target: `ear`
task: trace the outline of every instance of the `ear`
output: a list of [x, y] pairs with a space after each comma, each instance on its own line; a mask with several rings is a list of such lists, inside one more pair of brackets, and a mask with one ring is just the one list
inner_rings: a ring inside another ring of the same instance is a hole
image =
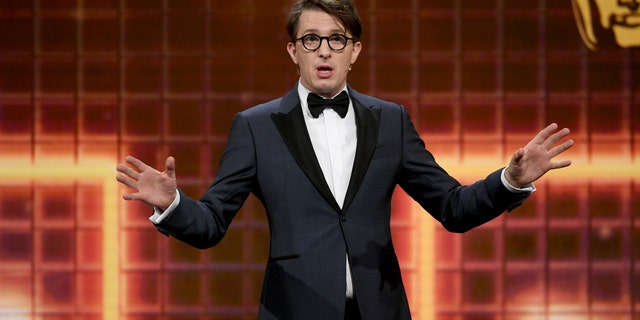
[[295, 64], [297, 65], [298, 63], [296, 55], [297, 50], [296, 47], [295, 43], [289, 42], [287, 45], [287, 50], [290, 56], [290, 57], [294, 63]]
[[352, 52], [351, 53], [351, 64], [354, 64], [356, 61], [362, 49], [362, 43], [358, 41], [354, 43]]

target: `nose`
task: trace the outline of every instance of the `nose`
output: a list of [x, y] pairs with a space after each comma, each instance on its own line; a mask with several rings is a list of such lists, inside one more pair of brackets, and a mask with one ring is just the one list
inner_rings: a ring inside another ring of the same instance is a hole
[[321, 38], [320, 41], [320, 45], [318, 49], [317, 50], [320, 56], [326, 56], [330, 55], [332, 50], [329, 45], [329, 39], [327, 38]]
[[637, 11], [640, 6], [640, 0], [618, 0], [618, 5], [627, 7], [632, 11]]

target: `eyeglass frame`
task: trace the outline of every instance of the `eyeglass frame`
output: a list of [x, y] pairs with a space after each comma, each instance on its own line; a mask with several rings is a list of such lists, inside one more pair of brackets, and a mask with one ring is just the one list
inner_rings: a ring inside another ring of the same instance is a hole
[[[302, 36], [294, 40], [294, 42], [301, 41], [303, 47], [307, 50], [313, 52], [319, 50], [322, 45], [322, 41], [326, 39], [328, 46], [332, 51], [339, 52], [344, 50], [347, 47], [349, 39], [350, 40], [355, 43], [356, 41], [355, 39], [347, 36], [343, 34], [334, 34], [327, 36], [320, 36], [316, 34], [311, 33]], [[319, 37], [319, 44], [315, 49], [311, 49], [306, 46], [304, 39], [311, 36]], [[345, 39], [344, 45], [342, 48], [338, 49], [333, 48], [330, 43], [330, 38], [334, 37], [337, 36]]]

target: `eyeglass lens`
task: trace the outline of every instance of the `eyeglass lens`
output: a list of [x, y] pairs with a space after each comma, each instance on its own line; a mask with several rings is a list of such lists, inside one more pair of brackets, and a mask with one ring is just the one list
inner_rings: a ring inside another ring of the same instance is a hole
[[339, 51], [345, 48], [348, 40], [346, 36], [338, 34], [335, 34], [327, 37], [323, 37], [313, 34], [309, 34], [300, 38], [304, 47], [308, 50], [314, 51], [318, 49], [322, 45], [322, 40], [326, 40], [330, 48], [335, 51]]

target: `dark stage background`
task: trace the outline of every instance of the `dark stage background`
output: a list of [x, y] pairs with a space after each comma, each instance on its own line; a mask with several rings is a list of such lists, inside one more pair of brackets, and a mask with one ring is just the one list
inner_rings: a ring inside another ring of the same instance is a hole
[[[284, 21], [290, 1], [242, 0], [0, 0], [0, 319], [255, 319], [268, 247], [268, 227], [262, 205], [250, 197], [224, 241], [214, 249], [199, 251], [159, 234], [147, 219], [150, 209], [119, 198], [126, 191], [115, 183], [115, 165], [131, 154], [161, 169], [168, 154], [176, 157], [180, 187], [196, 198], [212, 182], [234, 113], [282, 95], [297, 81], [295, 69], [287, 54]], [[523, 207], [464, 235], [448, 234], [399, 190], [394, 200], [393, 233], [415, 319], [639, 319], [640, 307], [640, 52], [633, 48], [588, 49], [581, 39], [570, 0], [394, 0], [357, 0], [364, 23], [363, 52], [350, 75], [350, 83], [356, 90], [406, 105], [427, 146], [446, 169], [467, 184], [506, 164], [512, 152], [552, 121], [571, 128], [576, 146], [563, 157], [574, 160], [572, 168], [551, 173], [536, 184], [539, 189]]]

